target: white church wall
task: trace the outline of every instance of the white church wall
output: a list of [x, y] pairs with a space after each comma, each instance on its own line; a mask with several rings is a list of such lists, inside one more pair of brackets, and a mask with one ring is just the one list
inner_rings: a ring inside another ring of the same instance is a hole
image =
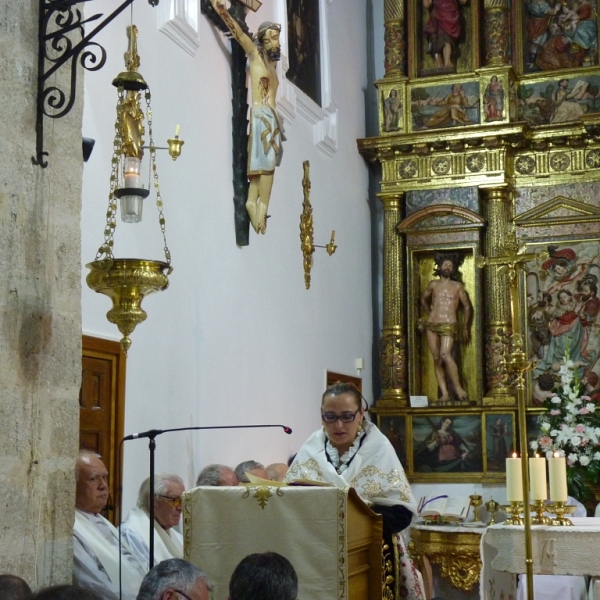
[[[337, 108], [337, 149], [330, 157], [315, 146], [314, 126], [299, 114], [286, 127], [287, 138], [282, 165], [276, 171], [266, 236], [251, 234], [249, 247], [238, 248], [235, 243], [232, 197], [229, 42], [201, 15], [199, 23], [199, 48], [193, 56], [157, 30], [157, 15], [144, 1], [135, 2], [134, 20], [139, 29], [140, 71], [151, 85], [155, 144], [164, 147], [179, 123], [184, 144], [181, 157], [174, 163], [165, 151], [159, 151], [158, 168], [165, 205], [167, 236], [174, 268], [169, 289], [149, 297], [143, 303], [149, 318], [134, 331], [127, 365], [126, 434], [153, 428], [241, 424], [282, 423], [293, 428], [292, 435], [269, 429], [164, 434], [157, 438], [156, 469], [180, 473], [190, 485], [201, 468], [212, 461], [233, 465], [251, 458], [267, 463], [285, 461], [319, 425], [319, 402], [326, 368], [355, 375], [355, 358], [369, 358], [371, 350], [370, 231], [367, 197], [367, 168], [356, 150], [356, 139], [364, 135], [365, 52], [364, 0], [326, 0], [332, 76], [331, 99]], [[107, 64], [100, 72], [86, 74], [83, 134], [98, 141], [84, 172], [82, 219], [82, 262], [92, 261], [102, 241], [107, 199], [116, 93], [110, 81], [122, 69], [129, 15], [122, 15], [98, 36], [108, 52]], [[315, 252], [310, 291], [305, 289], [298, 227], [302, 204], [302, 161], [310, 159], [316, 244], [324, 245], [335, 228], [338, 248], [332, 258], [321, 248]], [[162, 245], [152, 196], [147, 200], [141, 225], [118, 224], [115, 237], [116, 256], [161, 259]], [[111, 301], [82, 285], [83, 333], [118, 339], [118, 330], [104, 318]], [[124, 512], [133, 504], [138, 485], [148, 471], [147, 440], [125, 443]], [[278, 20], [282, 13], [279, 5], [264, 2], [258, 14], [247, 17], [252, 31], [264, 20]], [[372, 402], [370, 364], [363, 371], [365, 396]], [[108, 14], [119, 2], [105, 0], [102, 7]]]

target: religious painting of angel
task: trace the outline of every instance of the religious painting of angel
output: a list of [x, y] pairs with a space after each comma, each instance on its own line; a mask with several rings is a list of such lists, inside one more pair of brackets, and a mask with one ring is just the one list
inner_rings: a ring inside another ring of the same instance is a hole
[[525, 73], [593, 66], [598, 63], [597, 0], [524, 0], [522, 18], [523, 60]]
[[481, 415], [465, 415], [443, 414], [435, 416], [413, 416], [412, 421], [413, 445], [413, 460], [415, 473], [474, 473], [483, 471], [482, 448]]
[[495, 413], [485, 415], [486, 446], [487, 472], [505, 472], [505, 459], [514, 452], [514, 413]]
[[532, 374], [531, 404], [538, 407], [551, 395], [556, 384], [558, 371], [567, 357], [579, 367], [579, 376], [591, 385], [589, 392], [594, 393], [600, 374], [600, 299], [597, 294], [600, 277], [600, 244], [597, 240], [547, 246], [549, 257], [540, 265], [534, 262], [528, 263], [529, 271], [526, 278], [527, 318], [527, 340], [528, 356], [537, 362]]
[[448, 85], [414, 88], [411, 91], [412, 127], [414, 131], [440, 128], [444, 128], [479, 124], [480, 120], [479, 91], [479, 82], [467, 82]]

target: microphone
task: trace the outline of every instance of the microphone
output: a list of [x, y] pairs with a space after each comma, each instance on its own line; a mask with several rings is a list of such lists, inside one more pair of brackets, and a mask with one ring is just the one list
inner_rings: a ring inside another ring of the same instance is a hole
[[176, 431], [208, 430], [227, 429], [250, 428], [262, 428], [281, 427], [286, 434], [291, 434], [292, 430], [290, 427], [279, 424], [255, 424], [251, 425], [237, 425], [215, 426], [199, 426], [168, 429], [163, 430], [153, 429], [147, 431], [131, 434], [123, 438], [123, 441], [126, 441], [143, 438], [149, 438], [153, 439], [157, 436], [164, 433]]
[[123, 441], [126, 441], [141, 438], [151, 438], [163, 433], [163, 430], [152, 429], [147, 431], [133, 434], [127, 436], [123, 438]]

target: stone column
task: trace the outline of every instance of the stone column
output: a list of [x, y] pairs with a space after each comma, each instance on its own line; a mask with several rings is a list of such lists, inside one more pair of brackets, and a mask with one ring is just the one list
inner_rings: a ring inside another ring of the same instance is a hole
[[[3, 60], [2, 87], [9, 92], [0, 104], [0, 121], [3, 125], [3, 153], [0, 162], [0, 254], [3, 263], [0, 272], [0, 312], [1, 316], [0, 361], [0, 572], [21, 575], [33, 589], [72, 581], [72, 531], [75, 499], [74, 464], [78, 447], [79, 405], [78, 401], [81, 375], [81, 234], [80, 223], [82, 179], [82, 74], [79, 68], [78, 97], [72, 110], [64, 119], [46, 120], [44, 149], [49, 152], [47, 169], [32, 165], [31, 157], [35, 150], [36, 80], [38, 61], [38, 2], [14, 0], [3, 4], [0, 29], [0, 44]], [[52, 80], [69, 90], [69, 70]]]
[[485, 23], [484, 27], [485, 47], [485, 66], [491, 67], [496, 66], [509, 65], [510, 29], [509, 25], [510, 21], [509, 4], [509, 0], [485, 0], [484, 5], [484, 19]]
[[[495, 403], [514, 403], [512, 391], [507, 385], [502, 357], [507, 349], [508, 336], [512, 331], [509, 281], [507, 276], [498, 272], [501, 267], [492, 265], [485, 267], [485, 324], [485, 376], [486, 396], [493, 398]], [[506, 186], [492, 188], [482, 189], [484, 209], [487, 225], [485, 237], [484, 252], [487, 259], [503, 255], [510, 220], [510, 188]]]
[[402, 201], [404, 196], [403, 192], [377, 194], [384, 204], [383, 260], [383, 328], [380, 343], [380, 371], [382, 390], [382, 398], [376, 405], [383, 407], [407, 407], [407, 377], [406, 336], [404, 326], [406, 283], [403, 240], [396, 227], [401, 220]]
[[404, 0], [384, 0], [384, 25], [385, 31], [384, 35], [385, 45], [385, 78], [390, 77], [405, 75], [406, 47], [406, 43], [404, 31], [405, 10], [404, 9]]

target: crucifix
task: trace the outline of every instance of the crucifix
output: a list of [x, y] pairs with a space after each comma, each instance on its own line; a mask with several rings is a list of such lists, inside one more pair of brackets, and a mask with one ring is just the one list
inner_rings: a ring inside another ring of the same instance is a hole
[[[245, 9], [257, 10], [261, 5], [260, 0], [231, 0], [231, 8], [227, 9], [223, 0], [203, 0], [203, 10], [219, 28], [232, 36], [232, 96], [233, 114], [232, 121], [235, 219], [236, 229], [236, 243], [241, 246], [248, 244], [249, 222], [258, 234], [266, 232], [267, 213], [273, 182], [275, 167], [279, 165], [282, 157], [283, 128], [276, 110], [276, 96], [279, 83], [276, 71], [276, 63], [280, 58], [280, 24], [265, 21], [254, 35], [250, 34], [245, 22]], [[246, 116], [248, 112], [246, 74], [246, 60], [249, 65], [252, 103], [249, 122]]]
[[529, 475], [527, 433], [526, 426], [526, 411], [524, 387], [524, 375], [533, 365], [527, 358], [524, 348], [524, 341], [521, 323], [521, 312], [519, 300], [518, 280], [519, 271], [527, 272], [527, 262], [542, 260], [548, 257], [548, 252], [544, 251], [532, 252], [526, 252], [523, 246], [518, 243], [514, 224], [507, 236], [507, 242], [502, 248], [503, 254], [496, 257], [476, 257], [475, 261], [476, 267], [498, 266], [498, 273], [507, 275], [509, 281], [512, 334], [510, 338], [512, 350], [508, 358], [506, 367], [512, 374], [516, 375], [516, 383], [518, 406], [519, 428], [519, 443], [521, 454], [523, 493], [523, 508], [525, 539], [525, 560], [527, 584], [527, 600], [533, 600], [534, 596], [532, 547], [531, 534], [531, 519], [529, 499]]

